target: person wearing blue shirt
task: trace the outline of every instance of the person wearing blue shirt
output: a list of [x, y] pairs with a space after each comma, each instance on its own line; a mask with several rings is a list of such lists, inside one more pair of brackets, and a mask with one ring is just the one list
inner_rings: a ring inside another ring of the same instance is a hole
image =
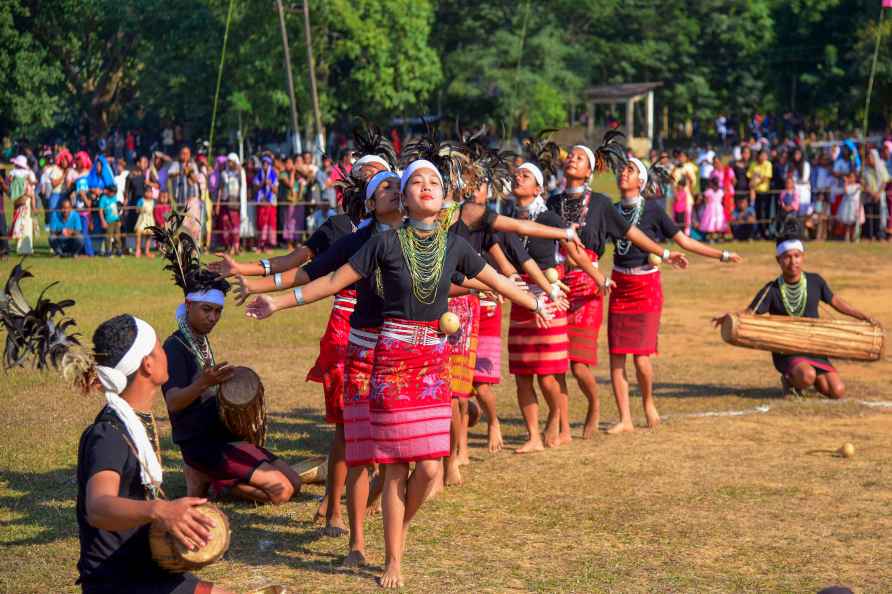
[[51, 226], [49, 242], [53, 252], [62, 257], [74, 257], [80, 252], [84, 244], [83, 233], [83, 224], [82, 217], [73, 210], [70, 200], [64, 198], [60, 204], [61, 213], [57, 220]]

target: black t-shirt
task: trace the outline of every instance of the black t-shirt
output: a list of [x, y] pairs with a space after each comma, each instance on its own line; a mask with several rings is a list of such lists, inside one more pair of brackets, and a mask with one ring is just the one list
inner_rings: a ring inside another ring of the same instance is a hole
[[[762, 287], [748, 307], [758, 314], [790, 315], [784, 306], [780, 286], [780, 279], [776, 279]], [[805, 311], [802, 317], [815, 318], [819, 317], [818, 307], [820, 302], [830, 304], [833, 298], [833, 294], [828, 284], [819, 274], [804, 272], [806, 278], [807, 298]]]
[[[203, 450], [214, 445], [234, 440], [220, 419], [218, 402], [215, 389], [211, 389], [182, 410], [175, 412], [169, 410], [173, 441], [186, 451], [191, 445], [200, 445]], [[175, 388], [186, 388], [197, 379], [201, 371], [194, 355], [187, 345], [187, 340], [178, 329], [164, 343], [163, 347], [167, 356], [169, 380], [162, 387], [162, 392], [166, 395], [169, 390]]]
[[326, 251], [339, 239], [354, 232], [356, 228], [349, 216], [345, 214], [338, 214], [330, 217], [318, 228], [304, 244], [312, 250], [315, 256], [321, 255]]
[[104, 407], [91, 426], [87, 428], [81, 436], [78, 452], [77, 480], [78, 488], [76, 511], [80, 544], [80, 557], [77, 565], [80, 576], [79, 582], [121, 583], [130, 582], [165, 573], [152, 561], [148, 538], [148, 524], [136, 528], [120, 531], [110, 531], [97, 528], [88, 523], [86, 508], [86, 486], [91, 477], [102, 471], [112, 471], [120, 475], [120, 484], [118, 496], [136, 500], [147, 500], [146, 492], [141, 482], [139, 463], [123, 423], [109, 407]]
[[[556, 251], [558, 242], [554, 240], [534, 237], [524, 237], [522, 241], [525, 248], [529, 255], [542, 270], [556, 266]], [[548, 209], [533, 220], [540, 224], [560, 228], [565, 228], [565, 225], [558, 214]]]
[[514, 233], [496, 232], [488, 236], [499, 245], [509, 262], [521, 273], [523, 264], [532, 259], [519, 236]]
[[[561, 201], [569, 200], [579, 200], [585, 193], [589, 195], [587, 211], [581, 226], [576, 231], [586, 248], [595, 252], [601, 258], [608, 243], [624, 237], [631, 226], [616, 209], [612, 201], [606, 194], [589, 192], [576, 195], [562, 194], [549, 201], [549, 208], [559, 213]], [[565, 221], [566, 226], [575, 221]]]
[[448, 309], [448, 298], [449, 286], [456, 278], [454, 273], [458, 272], [468, 278], [475, 278], [486, 264], [466, 240], [454, 233], [447, 233], [445, 260], [433, 304], [420, 303], [413, 295], [411, 279], [396, 229], [377, 234], [368, 240], [359, 251], [349, 258], [349, 263], [362, 276], [368, 278], [374, 277], [376, 269], [380, 267], [384, 294], [383, 317], [393, 317], [419, 321], [435, 321]]
[[[678, 227], [669, 217], [665, 210], [654, 200], [645, 200], [643, 213], [637, 225], [640, 230], [651, 239], [658, 242], [666, 238], [672, 239], [679, 231]], [[629, 241], [629, 248], [626, 254], [620, 254], [619, 249], [615, 250], [614, 257], [614, 267], [633, 268], [647, 265], [649, 253], [642, 250]], [[619, 204], [615, 208], [619, 208]]]

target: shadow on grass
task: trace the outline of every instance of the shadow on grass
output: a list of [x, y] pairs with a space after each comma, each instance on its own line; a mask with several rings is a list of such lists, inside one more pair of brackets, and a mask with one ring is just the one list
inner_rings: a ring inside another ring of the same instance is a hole
[[77, 492], [76, 467], [72, 467], [36, 473], [4, 471], [0, 479], [5, 485], [0, 491], [0, 508], [7, 510], [14, 519], [0, 521], [1, 530], [0, 539], [4, 546], [48, 544], [60, 540], [77, 536], [77, 528], [74, 509], [70, 504], [75, 501]]
[[770, 399], [781, 400], [783, 396], [779, 385], [775, 387], [744, 387], [704, 383], [700, 384], [690, 383], [654, 383], [654, 395], [659, 398], [675, 398], [734, 397], [762, 400]]

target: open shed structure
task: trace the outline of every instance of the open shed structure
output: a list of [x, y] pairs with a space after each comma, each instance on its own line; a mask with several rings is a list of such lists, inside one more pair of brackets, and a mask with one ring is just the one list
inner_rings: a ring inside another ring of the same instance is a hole
[[[649, 151], [653, 144], [654, 128], [654, 90], [662, 86], [662, 82], [643, 82], [609, 85], [603, 85], [591, 87], [585, 92], [588, 121], [587, 135], [592, 139], [595, 134], [595, 110], [597, 105], [623, 105], [625, 109], [625, 130], [630, 148], [636, 153], [641, 154]], [[641, 101], [645, 102], [644, 118], [643, 127], [639, 132], [635, 125], [635, 107]]]

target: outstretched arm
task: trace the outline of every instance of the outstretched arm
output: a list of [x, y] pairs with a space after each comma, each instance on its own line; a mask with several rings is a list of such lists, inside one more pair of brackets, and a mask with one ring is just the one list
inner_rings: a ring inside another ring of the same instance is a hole
[[237, 274], [237, 283], [235, 287], [236, 305], [242, 305], [250, 295], [273, 292], [279, 290], [305, 285], [310, 282], [309, 276], [302, 267], [290, 269], [280, 273], [274, 273], [272, 277], [252, 278], [247, 278], [241, 274]]
[[874, 318], [858, 310], [836, 295], [834, 295], [831, 302], [831, 305], [834, 309], [843, 314], [873, 324], [879, 325], [879, 322]]
[[492, 224], [492, 228], [497, 231], [506, 232], [511, 232], [521, 235], [546, 239], [569, 241], [582, 246], [574, 227], [563, 228], [540, 224], [533, 221], [516, 219], [509, 217], [498, 215]]
[[[265, 272], [264, 267], [260, 261], [246, 262], [238, 262], [226, 254], [219, 253], [215, 254], [220, 260], [208, 264], [208, 269], [224, 277], [240, 274], [244, 276], [263, 276]], [[314, 256], [313, 250], [307, 246], [301, 245], [288, 254], [269, 259], [270, 269], [270, 274], [287, 271], [291, 269], [300, 267]]]
[[[636, 226], [631, 226], [625, 236], [629, 240], [639, 248], [649, 253], [662, 257], [665, 255], [666, 250], [660, 245], [652, 240]], [[670, 252], [666, 261], [672, 265], [683, 269], [687, 267], [688, 263], [686, 257], [681, 252]]]
[[333, 295], [348, 286], [357, 282], [363, 277], [348, 263], [343, 265], [333, 273], [319, 278], [309, 283], [302, 288], [298, 287], [292, 291], [273, 296], [261, 295], [255, 298], [246, 308], [246, 316], [256, 319], [263, 319], [269, 317], [277, 311], [311, 303]]
[[693, 239], [679, 231], [673, 238], [673, 241], [684, 249], [702, 256], [723, 261], [728, 261], [736, 263], [742, 262], [742, 257], [733, 252], [718, 250]]
[[537, 325], [545, 326], [553, 316], [553, 305], [546, 303], [544, 296], [538, 298], [533, 295], [518, 288], [513, 282], [497, 273], [491, 266], [486, 265], [477, 276], [478, 279], [494, 289], [498, 293], [508, 298], [514, 303], [527, 308], [535, 312], [537, 316]]

